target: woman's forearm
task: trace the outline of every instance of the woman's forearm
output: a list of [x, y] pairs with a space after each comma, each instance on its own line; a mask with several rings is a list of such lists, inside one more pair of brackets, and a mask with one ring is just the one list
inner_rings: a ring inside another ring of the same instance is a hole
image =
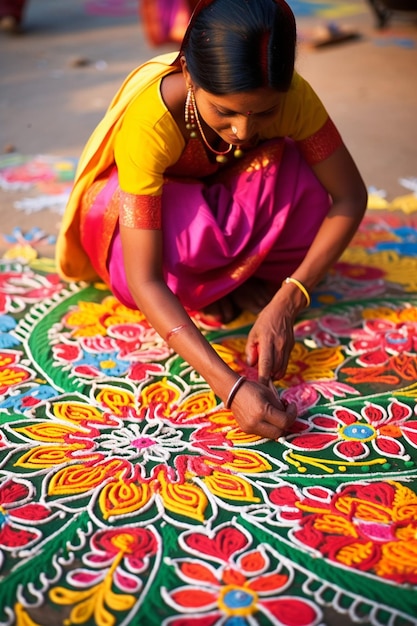
[[[180, 301], [169, 288], [164, 280], [162, 265], [162, 233], [158, 230], [144, 230], [125, 227], [120, 225], [124, 254], [124, 263], [129, 290], [138, 308], [146, 317], [148, 321], [160, 336], [169, 342], [169, 345], [205, 379], [215, 394], [224, 401], [237, 378], [236, 374], [219, 356], [192, 321]], [[172, 329], [179, 329], [172, 334]]]
[[[152, 326], [164, 339], [168, 340], [169, 345], [203, 377], [216, 395], [225, 401], [229, 392], [237, 377], [236, 373], [223, 361], [192, 321], [177, 298], [162, 281], [151, 281], [132, 289], [132, 294], [139, 308]], [[175, 332], [171, 333], [174, 328]]]
[[310, 293], [342, 254], [350, 242], [360, 223], [366, 210], [367, 202], [367, 192], [366, 187], [354, 162], [346, 147], [342, 145], [331, 157], [313, 167], [315, 174], [327, 190], [332, 200], [332, 205], [305, 257], [294, 274], [305, 286]]
[[358, 227], [363, 216], [365, 208], [363, 204], [353, 211], [347, 210], [343, 203], [333, 205], [328, 215], [323, 222], [308, 252], [294, 274], [304, 285], [310, 293], [314, 288], [322, 279], [344, 252]]

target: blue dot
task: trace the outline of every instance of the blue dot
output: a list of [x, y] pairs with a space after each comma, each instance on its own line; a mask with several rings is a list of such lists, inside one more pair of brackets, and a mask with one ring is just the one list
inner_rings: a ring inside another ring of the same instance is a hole
[[374, 429], [367, 425], [355, 424], [346, 426], [343, 430], [343, 435], [352, 439], [363, 440], [368, 439], [374, 435]]
[[250, 607], [253, 601], [253, 596], [245, 591], [237, 589], [239, 590], [232, 590], [227, 592], [224, 597], [224, 602], [229, 608], [234, 609], [245, 608]]

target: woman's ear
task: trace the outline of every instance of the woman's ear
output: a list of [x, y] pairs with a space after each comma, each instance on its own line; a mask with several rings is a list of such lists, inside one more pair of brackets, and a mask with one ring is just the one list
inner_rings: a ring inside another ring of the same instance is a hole
[[192, 82], [190, 74], [188, 70], [186, 60], [184, 56], [180, 56], [180, 60], [182, 72], [186, 82], [187, 86], [188, 87], [192, 85]]

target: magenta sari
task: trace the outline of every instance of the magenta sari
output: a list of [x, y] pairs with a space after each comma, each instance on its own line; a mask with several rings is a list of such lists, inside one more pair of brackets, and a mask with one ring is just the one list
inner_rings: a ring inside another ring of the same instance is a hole
[[[283, 279], [294, 271], [304, 257], [329, 209], [330, 203], [329, 196], [301, 155], [295, 143], [290, 140], [273, 140], [260, 147], [255, 158], [253, 152], [234, 167], [219, 175], [212, 182], [171, 180], [164, 185], [163, 202], [164, 273], [167, 284], [187, 309], [198, 310], [219, 299], [253, 276], [267, 280], [279, 286]], [[137, 308], [129, 291], [124, 270], [120, 235], [117, 227], [110, 246], [107, 264], [111, 289], [116, 297], [128, 307]], [[95, 204], [98, 216], [118, 187], [117, 171], [114, 171], [105, 188], [97, 197]]]
[[153, 45], [158, 46], [166, 43], [175, 42], [181, 42], [183, 37], [192, 12], [198, 1], [199, 0], [140, 0], [139, 5], [139, 13], [142, 20], [145, 33], [149, 42]]

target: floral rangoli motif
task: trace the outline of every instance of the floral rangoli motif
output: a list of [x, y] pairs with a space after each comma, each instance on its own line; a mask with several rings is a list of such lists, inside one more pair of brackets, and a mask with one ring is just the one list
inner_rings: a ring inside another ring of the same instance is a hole
[[[245, 434], [198, 374], [174, 354], [141, 314], [121, 306], [101, 285], [64, 284], [48, 269], [5, 260], [0, 262], [0, 622], [1, 626], [117, 626], [171, 626], [338, 625], [341, 616], [352, 624], [406, 626], [417, 625], [417, 298], [414, 284], [416, 273], [405, 273], [417, 260], [411, 255], [400, 260], [401, 278], [396, 263], [398, 251], [407, 252], [413, 233], [396, 226], [383, 232], [371, 220], [363, 225], [346, 255], [313, 294], [313, 307], [296, 322], [294, 346], [286, 376], [274, 382], [281, 398], [297, 403], [298, 418], [290, 433], [276, 442]], [[245, 363], [244, 348], [251, 317], [223, 327], [195, 314], [195, 321], [219, 353], [239, 373], [254, 379], [257, 373]]]

